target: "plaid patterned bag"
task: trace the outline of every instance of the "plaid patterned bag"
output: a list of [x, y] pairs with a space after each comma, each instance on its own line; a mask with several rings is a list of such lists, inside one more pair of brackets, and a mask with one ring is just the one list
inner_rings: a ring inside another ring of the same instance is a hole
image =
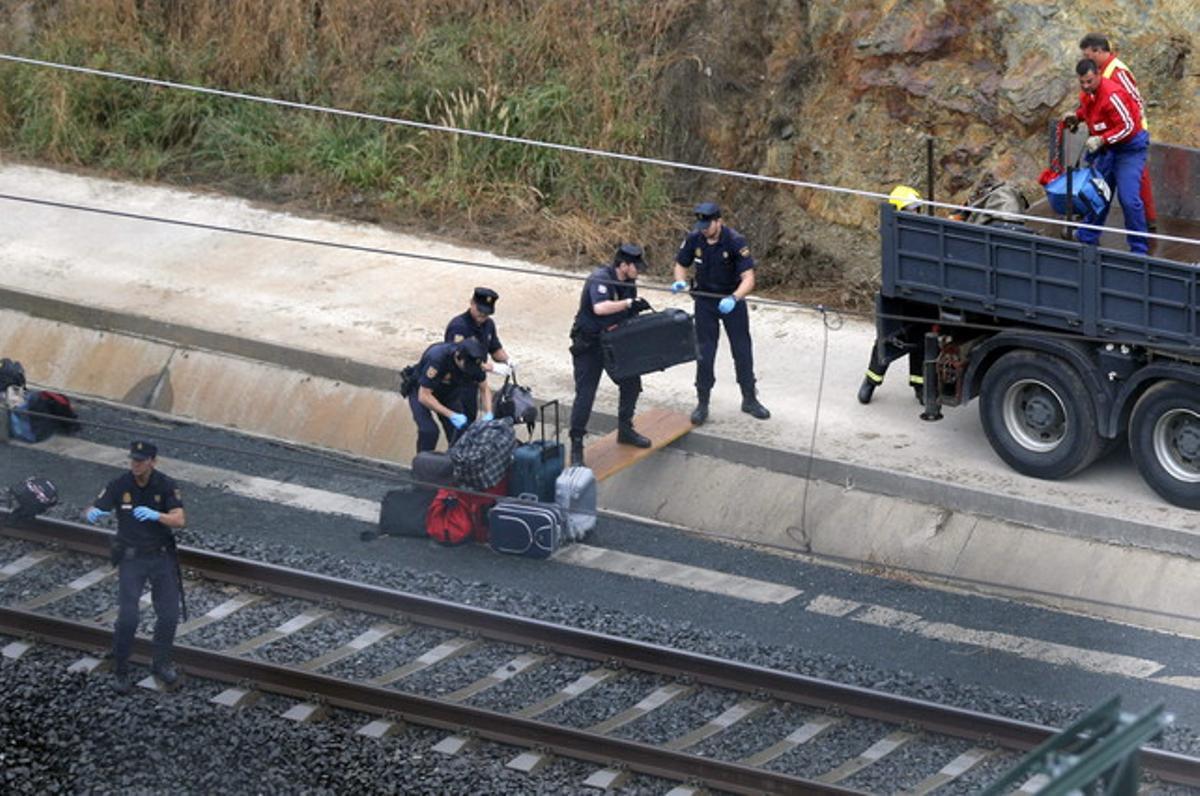
[[502, 418], [489, 421], [476, 421], [461, 433], [448, 452], [453, 469], [455, 481], [463, 487], [476, 490], [487, 490], [499, 483], [509, 472], [517, 443], [511, 418]]

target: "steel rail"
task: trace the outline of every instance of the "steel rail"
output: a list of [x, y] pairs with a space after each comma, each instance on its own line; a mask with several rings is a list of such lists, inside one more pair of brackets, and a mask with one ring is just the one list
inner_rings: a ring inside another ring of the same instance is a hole
[[[678, 752], [647, 744], [406, 693], [394, 689], [360, 683], [186, 645], [177, 645], [172, 656], [191, 675], [236, 684], [251, 683], [257, 689], [363, 713], [390, 717], [420, 725], [469, 734], [500, 743], [550, 751], [561, 756], [607, 766], [616, 764], [641, 773], [682, 782], [699, 782], [710, 787], [741, 794], [857, 794], [861, 792], [777, 772]], [[0, 607], [0, 633], [47, 642], [56, 646], [90, 650], [111, 646], [113, 631], [91, 624], [13, 608]], [[149, 662], [153, 646], [147, 638], [135, 640], [134, 659]]]
[[[388, 617], [403, 615], [417, 623], [473, 633], [494, 640], [528, 646], [541, 646], [564, 655], [605, 662], [614, 660], [629, 668], [671, 676], [734, 691], [767, 694], [788, 702], [894, 724], [915, 726], [931, 732], [1022, 751], [1032, 750], [1056, 733], [1055, 728], [738, 662], [468, 606], [182, 546], [179, 550], [181, 565], [219, 580]], [[53, 542], [78, 551], [106, 555], [111, 532], [76, 523], [42, 518], [31, 521], [4, 524], [4, 512], [0, 512], [0, 532], [37, 542]], [[1141, 760], [1146, 771], [1167, 781], [1200, 788], [1200, 759], [1144, 747]]]

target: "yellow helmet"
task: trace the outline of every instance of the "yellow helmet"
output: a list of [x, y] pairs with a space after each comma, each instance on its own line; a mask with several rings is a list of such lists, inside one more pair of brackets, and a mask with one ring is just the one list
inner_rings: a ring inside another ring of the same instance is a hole
[[921, 199], [919, 192], [908, 186], [902, 185], [898, 185], [891, 191], [889, 201], [897, 210], [902, 210], [917, 201]]

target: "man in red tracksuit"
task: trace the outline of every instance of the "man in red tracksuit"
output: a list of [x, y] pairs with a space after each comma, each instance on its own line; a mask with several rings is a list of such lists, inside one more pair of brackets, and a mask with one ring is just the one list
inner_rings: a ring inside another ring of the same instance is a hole
[[[1102, 78], [1116, 80], [1136, 102], [1142, 117], [1142, 129], [1148, 130], [1145, 105], [1132, 72], [1125, 63], [1112, 53], [1108, 38], [1100, 34], [1090, 33], [1081, 39], [1079, 44], [1083, 57], [1095, 62]], [[1146, 221], [1150, 232], [1156, 232], [1156, 213], [1147, 160], [1147, 164], [1141, 178], [1140, 195], [1144, 205]]]
[[[1064, 120], [1073, 130], [1079, 120], [1087, 124], [1089, 135], [1086, 141], [1087, 160], [1117, 192], [1124, 214], [1125, 227], [1131, 233], [1127, 238], [1130, 251], [1140, 254], [1148, 253], [1148, 240], [1141, 233], [1147, 232], [1144, 206], [1140, 194], [1141, 178], [1149, 148], [1149, 134], [1143, 127], [1139, 108], [1135, 100], [1115, 81], [1102, 78], [1095, 63], [1088, 58], [1078, 62], [1076, 69], [1081, 90], [1079, 108]], [[1089, 229], [1079, 229], [1076, 237], [1081, 242], [1094, 245], [1099, 241], [1100, 232]], [[1090, 213], [1083, 219], [1085, 223], [1103, 226], [1108, 214], [1107, 205], [1102, 213]]]

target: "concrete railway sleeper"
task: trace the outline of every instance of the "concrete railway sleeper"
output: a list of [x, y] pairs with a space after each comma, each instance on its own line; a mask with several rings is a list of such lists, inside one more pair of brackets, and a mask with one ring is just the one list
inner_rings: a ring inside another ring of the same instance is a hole
[[[982, 763], [1006, 763], [1054, 732], [1039, 726], [503, 614], [183, 547], [180, 563], [199, 576], [223, 585], [207, 595], [208, 608], [179, 627], [178, 663], [190, 674], [233, 684], [212, 701], [230, 707], [249, 705], [264, 691], [300, 699], [282, 715], [296, 721], [317, 721], [332, 707], [371, 714], [357, 733], [380, 738], [396, 733], [403, 720], [452, 731], [434, 750], [453, 755], [480, 738], [524, 747], [507, 765], [533, 775], [555, 754], [600, 764], [582, 785], [599, 788], [618, 787], [633, 771], [688, 782], [672, 792], [686, 794], [701, 786], [735, 792], [854, 792], [854, 777], [902, 748], [949, 746], [931, 771], [908, 771], [911, 792], [925, 793], [944, 787]], [[44, 519], [3, 524], [3, 534], [36, 545], [54, 545], [67, 551], [56, 558], [36, 549], [25, 550], [4, 570], [10, 582], [37, 573], [40, 563], [75, 554], [89, 574], [66, 585], [47, 584], [44, 591], [0, 612], [0, 633], [20, 639], [4, 649], [5, 657], [21, 657], [35, 640], [85, 650], [102, 649], [112, 636], [99, 622], [111, 619], [109, 611], [93, 612], [85, 623], [49, 614], [49, 608], [104, 581], [104, 569], [81, 560], [106, 550], [109, 532], [62, 521]], [[285, 621], [239, 627], [240, 640], [215, 651], [190, 644], [194, 636], [272, 600], [281, 604]], [[840, 735], [863, 739], [835, 765], [812, 771], [780, 773], [792, 755]], [[514, 680], [553, 668], [535, 697], [523, 695], [519, 708], [487, 709], [470, 703]], [[1150, 749], [1144, 751], [1146, 772], [1172, 782], [1200, 784], [1200, 761]], [[295, 652], [283, 662], [262, 652], [319, 624], [341, 621], [339, 640]], [[404, 641], [407, 653], [391, 654], [386, 671], [344, 668], [373, 650]], [[463, 664], [454, 686], [419, 687], [420, 677], [449, 663]], [[643, 718], [679, 708], [685, 730], [647, 730]], [[622, 680], [641, 696], [627, 708], [605, 698], [604, 687]], [[768, 712], [784, 713], [791, 723], [786, 733], [758, 732], [754, 722]], [[597, 715], [567, 720], [560, 711], [595, 697]], [[101, 659], [88, 657], [70, 667], [84, 673], [102, 668]], [[736, 732], [753, 735], [752, 746], [721, 743]], [[150, 644], [139, 639], [137, 652], [144, 657]]]

